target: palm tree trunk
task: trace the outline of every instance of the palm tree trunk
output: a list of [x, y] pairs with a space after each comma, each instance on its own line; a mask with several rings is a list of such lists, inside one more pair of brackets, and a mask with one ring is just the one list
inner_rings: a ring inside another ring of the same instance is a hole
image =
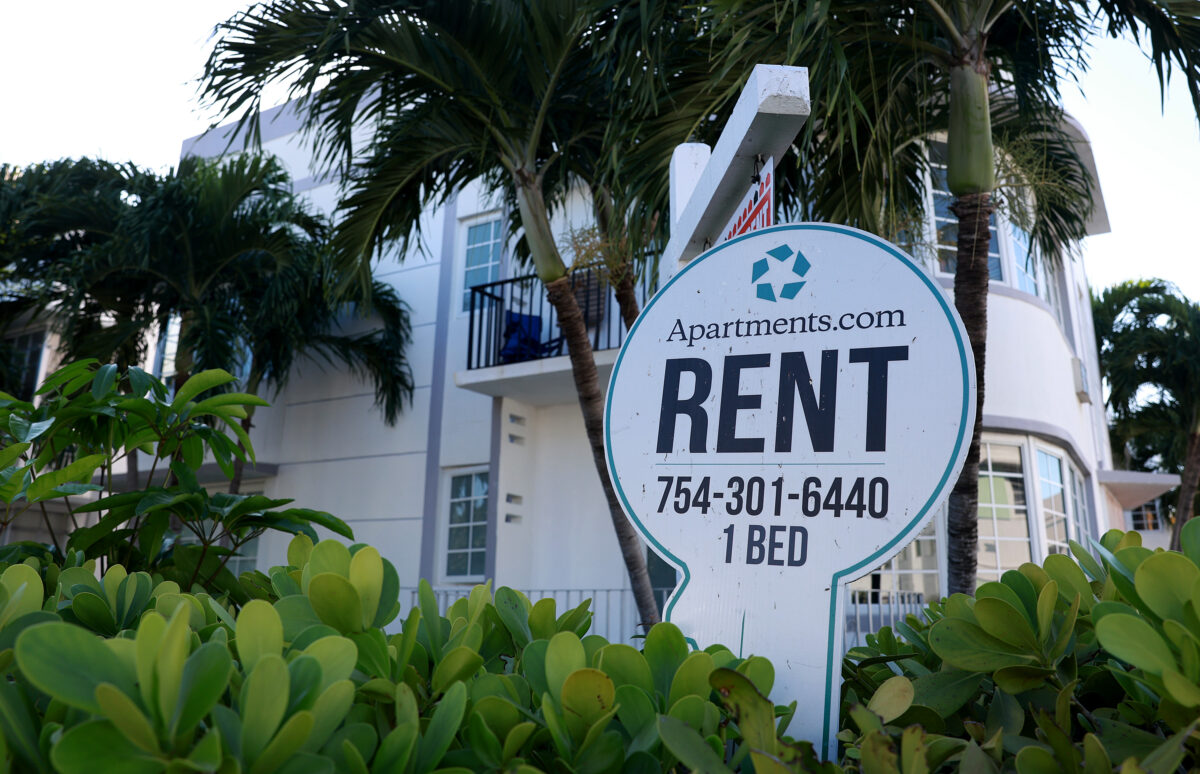
[[990, 242], [989, 218], [993, 209], [988, 192], [959, 196], [953, 206], [958, 222], [957, 261], [954, 285], [955, 305], [964, 324], [973, 352], [977, 383], [975, 421], [965, 463], [949, 498], [948, 513], [947, 577], [948, 593], [974, 593], [977, 563], [979, 466], [984, 398], [987, 321], [987, 298], [989, 277], [988, 254]]
[[557, 312], [559, 325], [566, 339], [579, 401], [595, 467], [603, 488], [614, 528], [630, 580], [641, 622], [647, 626], [659, 622], [659, 615], [649, 576], [642, 542], [624, 513], [611, 483], [604, 454], [603, 431], [604, 392], [600, 385], [593, 352], [583, 317], [571, 287], [569, 276], [545, 284], [549, 300]]
[[1193, 515], [1194, 509], [1194, 502], [1200, 482], [1200, 432], [1193, 431], [1189, 436], [1176, 509], [1170, 544], [1170, 548], [1177, 551], [1181, 550], [1181, 534], [1183, 526]]
[[626, 331], [630, 331], [640, 312], [640, 306], [636, 294], [635, 271], [633, 265], [627, 261], [620, 266], [618, 276], [614, 288], [616, 298]]

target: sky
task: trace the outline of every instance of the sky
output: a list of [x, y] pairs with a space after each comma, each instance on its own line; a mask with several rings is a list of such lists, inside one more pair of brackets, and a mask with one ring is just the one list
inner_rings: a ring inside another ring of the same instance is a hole
[[[200, 110], [195, 83], [210, 49], [213, 27], [247, 5], [244, 0], [194, 0], [184, 3], [155, 0], [58, 0], [54, 2], [0, 3], [0, 29], [7, 31], [0, 52], [0, 163], [23, 165], [51, 159], [89, 155], [165, 170], [177, 161], [182, 141], [207, 129], [213, 116]], [[1085, 265], [1094, 290], [1128, 279], [1159, 277], [1173, 282], [1192, 299], [1200, 299], [1200, 251], [1194, 229], [1200, 210], [1200, 126], [1183, 82], [1172, 84], [1163, 103], [1151, 64], [1131, 41], [1098, 39], [1093, 42], [1090, 71], [1064, 95], [1065, 106], [1087, 130], [1091, 138], [1112, 232], [1084, 240]]]

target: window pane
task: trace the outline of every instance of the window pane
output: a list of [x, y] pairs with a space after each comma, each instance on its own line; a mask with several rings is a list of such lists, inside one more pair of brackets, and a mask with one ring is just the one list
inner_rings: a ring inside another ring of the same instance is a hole
[[447, 564], [447, 575], [454, 576], [466, 575], [468, 567], [468, 558], [466, 553], [452, 553], [448, 555]]
[[1007, 473], [1020, 475], [1023, 473], [1021, 465], [1021, 447], [998, 444], [988, 444], [988, 453], [992, 471], [999, 473]]
[[473, 510], [472, 520], [477, 523], [482, 522], [486, 522], [487, 518], [487, 500], [486, 499], [478, 499], [474, 501], [472, 512]]
[[1022, 564], [1031, 561], [1030, 544], [1026, 541], [1000, 541], [998, 555], [1001, 566], [1006, 569], [1017, 568]]
[[448, 548], [453, 549], [465, 549], [468, 547], [469, 527], [452, 527], [449, 530]]
[[489, 474], [486, 472], [476, 473], [474, 479], [474, 494], [477, 496], [486, 496], [488, 492], [488, 478]]
[[465, 498], [470, 496], [471, 477], [468, 475], [452, 476], [451, 485], [451, 497], [455, 499]]
[[470, 574], [475, 575], [483, 575], [486, 571], [485, 563], [486, 561], [486, 556], [484, 552], [472, 552], [470, 556]]
[[487, 544], [487, 529], [486, 524], [480, 524], [472, 527], [471, 542], [471, 548], [480, 549], [486, 548]]
[[467, 249], [466, 254], [466, 267], [477, 267], [491, 262], [493, 252], [489, 245], [478, 245]]
[[451, 503], [450, 510], [450, 524], [458, 524], [467, 523], [470, 519], [470, 510], [469, 503], [465, 501]]

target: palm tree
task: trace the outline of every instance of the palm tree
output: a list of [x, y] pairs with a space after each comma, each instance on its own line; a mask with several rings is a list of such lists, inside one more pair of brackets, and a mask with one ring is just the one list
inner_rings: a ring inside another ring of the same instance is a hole
[[[242, 338], [245, 352], [243, 390], [256, 395], [268, 385], [277, 396], [287, 385], [300, 362], [305, 359], [333, 367], [342, 367], [375, 385], [376, 405], [381, 408], [386, 423], [394, 426], [405, 404], [411, 401], [414, 386], [412, 370], [405, 356], [412, 339], [408, 308], [390, 284], [374, 281], [365, 289], [357, 283], [343, 283], [331, 252], [324, 243], [311, 243], [310, 248], [293, 254], [290, 264], [260, 276], [257, 285], [245, 289], [244, 295], [257, 301], [247, 311]], [[239, 492], [245, 461], [236, 458], [229, 492]], [[357, 318], [368, 317], [376, 324], [362, 332], [344, 331]], [[242, 421], [243, 430], [249, 432], [255, 407], [247, 407], [247, 416]]]
[[[839, 2], [817, 7], [798, 2], [770, 6], [736, 1], [723, 10], [721, 27], [730, 40], [726, 50], [762, 61], [783, 60], [813, 66], [815, 100], [825, 113], [808, 127], [802, 167], [794, 173], [793, 191], [799, 210], [855, 223], [893, 238], [918, 219], [922, 209], [917, 191], [927, 164], [923, 143], [936, 133], [946, 133], [946, 178], [958, 224], [954, 275], [955, 302], [973, 348], [977, 377], [976, 418], [968, 457], [949, 500], [948, 592], [971, 592], [975, 585], [979, 452], [985, 390], [989, 231], [997, 182], [997, 158], [1016, 163], [1017, 184], [1033, 193], [1007, 197], [1012, 204], [1032, 203], [1029, 223], [1045, 260], [1057, 260], [1064, 243], [1082, 237], [1091, 202], [1089, 180], [1060, 124], [1059, 83], [1086, 68], [1085, 43], [1100, 23], [1109, 35], [1145, 33], [1162, 86], [1172, 72], [1182, 72], [1200, 113], [1200, 32], [1190, 5], [1122, 0], [1101, 0], [1096, 11], [1083, 0], [933, 0], [916, 2]], [[1021, 144], [1034, 153], [1013, 152]], [[1049, 186], [1038, 177], [1050, 173]]]
[[1113, 414], [1112, 431], [1114, 442], [1138, 448], [1140, 458], [1157, 458], [1155, 468], [1181, 472], [1170, 547], [1179, 551], [1182, 525], [1194, 515], [1194, 504], [1200, 480], [1200, 336], [1200, 305], [1182, 296], [1177, 289], [1159, 280], [1121, 283], [1093, 297], [1093, 313], [1102, 371], [1110, 389], [1107, 403]]
[[[412, 375], [405, 356], [411, 338], [407, 310], [389, 287], [341, 282], [328, 249], [329, 227], [294, 196], [289, 177], [274, 158], [246, 154], [217, 164], [189, 157], [167, 176], [89, 160], [33, 168], [24, 178], [27, 182], [24, 209], [14, 209], [16, 276], [32, 278], [29, 294], [41, 309], [50, 310], [67, 358], [94, 357], [124, 366], [144, 362], [148, 338], [156, 330], [164, 335], [173, 318], [180, 323], [175, 383], [182, 384], [192, 370], [218, 368], [247, 375], [243, 389], [255, 393], [267, 383], [281, 390], [294, 366], [307, 355], [348, 368], [371, 380], [388, 424], [393, 424], [413, 391]], [[339, 326], [354, 315], [373, 315], [383, 325], [366, 333], [342, 333]], [[236, 493], [243, 468], [238, 462], [232, 487]], [[131, 475], [136, 477], [136, 458], [130, 456]]]
[[[302, 106], [306, 125], [322, 158], [343, 173], [347, 184], [335, 240], [343, 261], [359, 267], [363, 284], [368, 280], [370, 259], [394, 239], [404, 248], [419, 236], [421, 212], [441, 204], [466, 183], [480, 178], [513, 201], [511, 228], [545, 288], [565, 337], [586, 432], [642, 620], [649, 624], [659, 620], [640, 540], [624, 514], [609, 480], [602, 446], [603, 396], [585, 323], [549, 218], [573, 184], [590, 183], [604, 240], [618, 247], [612, 254], [629, 256], [657, 226], [653, 215], [633, 221], [652, 224], [628, 239], [632, 203], [621, 183], [597, 171], [623, 135], [610, 124], [629, 57], [657, 51], [657, 43], [646, 46], [637, 3], [584, 0], [524, 0], [510, 3], [364, 0], [346, 5], [333, 1], [272, 0], [225, 22], [202, 80], [202, 90], [224, 115], [239, 117], [239, 128], [254, 139], [264, 87], [285, 82]], [[364, 148], [351, 147], [352, 130], [371, 127]], [[637, 314], [629, 293], [618, 293], [626, 321]], [[615, 283], [625, 280], [623, 259], [613, 258]]]

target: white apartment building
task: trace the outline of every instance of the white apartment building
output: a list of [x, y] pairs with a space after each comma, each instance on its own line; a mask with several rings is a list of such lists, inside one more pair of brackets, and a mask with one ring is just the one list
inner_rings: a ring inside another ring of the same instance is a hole
[[[406, 588], [425, 578], [451, 596], [487, 579], [566, 603], [593, 596], [599, 633], [627, 638], [637, 622], [628, 583], [583, 429], [566, 352], [539, 281], [515, 263], [505, 241], [502, 197], [474, 182], [424, 218], [422, 244], [407, 255], [390, 255], [375, 266], [375, 277], [393, 284], [410, 306], [414, 340], [409, 354], [417, 386], [412, 404], [393, 428], [383, 423], [370, 386], [346, 374], [309, 365], [256, 418], [252, 435], [259, 460], [242, 490], [295, 499], [298, 505], [332, 512], [393, 561]], [[1164, 521], [1129, 512], [1177, 484], [1177, 477], [1114, 470], [1107, 432], [1087, 281], [1078, 249], [1057, 265], [1039, 260], [1026, 233], [998, 212], [993, 221], [986, 396], [980, 486], [979, 580], [987, 580], [1111, 528], [1143, 528], [1147, 545], [1166, 545]], [[853, 631], [872, 629], [945, 590], [945, 511], [923, 534], [885, 566], [854, 583], [848, 624]], [[331, 213], [339, 196], [337, 182], [319, 176], [290, 105], [262, 115], [262, 149], [279, 157], [294, 177], [296, 190], [321, 209]], [[942, 171], [935, 162], [930, 180], [927, 232], [912, 251], [950, 294], [956, 229]], [[578, 273], [576, 290], [589, 321], [602, 380], [607, 380], [624, 332], [612, 293]], [[268, 532], [241, 566], [284, 563], [288, 536]], [[219, 156], [230, 150], [228, 127], [183, 142], [183, 155]], [[566, 204], [554, 223], [560, 237], [590, 221], [590, 208], [582, 195]], [[673, 587], [673, 569], [652, 560], [655, 586]], [[1109, 230], [1103, 200], [1099, 195], [1089, 234]], [[158, 368], [171, 360], [169, 335], [159, 349]], [[1095, 173], [1085, 135], [1076, 127], [1085, 158]]]

